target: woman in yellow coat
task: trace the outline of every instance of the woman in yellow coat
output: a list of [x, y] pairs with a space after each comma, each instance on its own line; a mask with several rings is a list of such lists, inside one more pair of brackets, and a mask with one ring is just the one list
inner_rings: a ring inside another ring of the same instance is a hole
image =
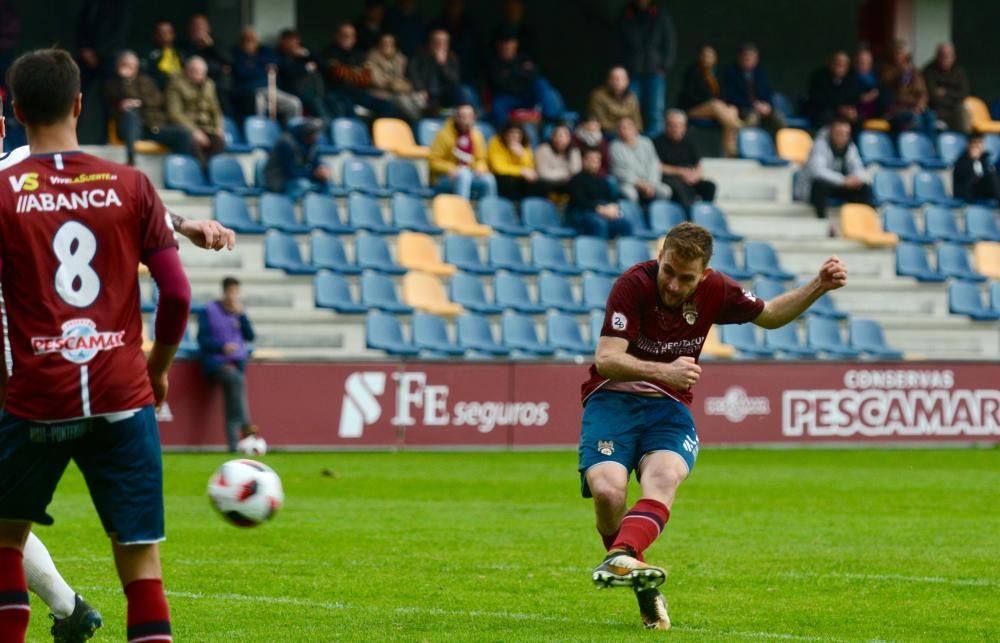
[[540, 179], [535, 168], [534, 157], [524, 129], [519, 124], [509, 124], [489, 141], [487, 158], [491, 171], [496, 179], [498, 191], [501, 196], [517, 201], [530, 196], [544, 196], [548, 193], [550, 186]]

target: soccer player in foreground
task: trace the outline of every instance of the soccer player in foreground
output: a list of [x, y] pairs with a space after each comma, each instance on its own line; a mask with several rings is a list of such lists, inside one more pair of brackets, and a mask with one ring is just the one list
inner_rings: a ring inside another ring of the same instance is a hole
[[[184, 330], [190, 306], [190, 287], [181, 265], [168, 214], [148, 179], [136, 170], [81, 153], [75, 134], [81, 107], [79, 70], [67, 52], [50, 48], [22, 55], [8, 71], [16, 116], [26, 126], [32, 156], [0, 173], [0, 276], [6, 307], [6, 326], [12, 357], [11, 371], [0, 370], [5, 395], [5, 414], [0, 420], [0, 641], [24, 641], [30, 611], [22, 552], [33, 523], [52, 524], [45, 510], [70, 459], [74, 460], [84, 476], [105, 531], [109, 534], [118, 573], [128, 601], [128, 639], [152, 642], [171, 641], [169, 611], [163, 589], [157, 543], [163, 539], [162, 463], [154, 407], [166, 399], [168, 370]], [[147, 361], [143, 353], [137, 270], [140, 261], [147, 265], [160, 291], [154, 344]]]
[[[697, 359], [712, 324], [752, 323], [772, 330], [796, 319], [826, 292], [845, 286], [848, 270], [835, 255], [827, 259], [811, 282], [764, 303], [728, 276], [708, 268], [713, 249], [713, 237], [704, 227], [684, 222], [668, 232], [657, 259], [635, 265], [618, 278], [609, 296], [604, 324], [589, 379], [583, 386], [584, 411], [579, 449], [579, 469], [584, 497], [593, 497], [598, 529], [608, 553], [591, 575], [598, 588], [624, 586], [634, 589], [646, 629], [668, 629], [670, 625], [666, 601], [656, 588], [666, 579], [665, 569], [644, 563], [643, 552], [655, 541], [667, 523], [678, 487], [691, 472], [700, 447], [691, 412], [692, 388], [702, 375]], [[641, 498], [626, 511], [628, 479], [635, 470], [641, 487]]]

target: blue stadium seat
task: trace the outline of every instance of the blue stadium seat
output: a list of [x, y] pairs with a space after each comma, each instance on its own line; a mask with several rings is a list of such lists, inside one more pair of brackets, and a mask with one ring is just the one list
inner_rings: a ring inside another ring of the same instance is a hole
[[208, 167], [210, 183], [218, 188], [231, 192], [240, 196], [259, 195], [263, 189], [249, 186], [240, 164], [236, 159], [228, 156], [217, 155], [210, 158]]
[[572, 286], [566, 277], [552, 273], [542, 273], [538, 280], [539, 304], [546, 309], [554, 309], [571, 314], [583, 314], [589, 312], [590, 307], [579, 303], [574, 295]]
[[806, 323], [808, 342], [809, 347], [835, 358], [848, 359], [857, 359], [860, 354], [858, 350], [850, 347], [844, 341], [839, 322], [828, 318], [814, 316], [808, 318]]
[[158, 302], [158, 289], [154, 280], [150, 280], [150, 296], [147, 298], [143, 295], [141, 285], [139, 289], [140, 297], [140, 311], [143, 313], [152, 313], [156, 310]]
[[299, 223], [296, 219], [294, 203], [290, 198], [284, 195], [275, 193], [265, 193], [259, 200], [260, 223], [270, 229], [275, 229], [292, 234], [302, 234], [310, 232], [312, 228], [308, 225]]
[[990, 154], [990, 158], [996, 163], [1000, 158], [1000, 134], [989, 133], [984, 135], [984, 149]]
[[565, 249], [561, 239], [545, 236], [533, 236], [530, 241], [533, 265], [542, 270], [548, 270], [568, 275], [582, 275], [582, 270], [570, 263], [566, 256]]
[[527, 314], [540, 314], [546, 311], [545, 307], [536, 303], [527, 285], [522, 277], [509, 273], [501, 272], [496, 275], [494, 282], [494, 292], [496, 304], [506, 309], [510, 309]]
[[807, 315], [816, 315], [840, 320], [849, 318], [849, 314], [838, 309], [831, 293], [827, 293], [814, 302], [812, 306], [806, 312]]
[[748, 242], [744, 248], [746, 269], [754, 274], [781, 280], [793, 279], [795, 275], [784, 270], [781, 266], [776, 252], [772, 246], [765, 242]]
[[724, 241], [718, 241], [714, 243], [713, 253], [709, 263], [712, 268], [728, 275], [734, 279], [739, 280], [743, 280], [750, 279], [754, 276], [754, 272], [741, 267], [731, 244]]
[[477, 121], [475, 128], [480, 131], [485, 141], [488, 141], [496, 135], [496, 131], [492, 123], [488, 121]]
[[725, 214], [713, 203], [698, 202], [692, 205], [692, 221], [704, 227], [710, 231], [715, 239], [719, 241], [743, 241], [744, 237], [730, 231]]
[[249, 210], [244, 199], [226, 192], [221, 192], [215, 195], [213, 202], [213, 218], [223, 225], [241, 233], [258, 234], [266, 232], [266, 228], [253, 220], [250, 215]]
[[351, 194], [348, 200], [348, 222], [354, 228], [378, 234], [398, 234], [398, 229], [385, 223], [380, 205], [374, 198], [358, 194]]
[[485, 275], [495, 274], [495, 269], [491, 266], [483, 263], [479, 250], [476, 239], [469, 237], [453, 234], [449, 234], [445, 237], [444, 246], [444, 262], [455, 266], [459, 269], [466, 272]]
[[780, 157], [776, 154], [773, 142], [769, 134], [762, 129], [755, 127], [742, 127], [738, 133], [738, 148], [740, 157], [755, 160], [764, 166], [783, 167], [788, 165], [789, 161]]
[[175, 357], [192, 359], [198, 357], [200, 353], [200, 346], [190, 324], [185, 329], [185, 331], [180, 343], [177, 348]]
[[645, 240], [633, 237], [622, 237], [617, 240], [617, 253], [619, 273], [631, 268], [633, 265], [647, 261], [654, 258]]
[[613, 265], [611, 259], [609, 251], [609, 243], [606, 239], [588, 236], [581, 236], [574, 239], [574, 254], [577, 266], [583, 270], [616, 277], [620, 272], [617, 266]]
[[316, 268], [304, 262], [296, 240], [291, 236], [275, 230], [271, 230], [265, 235], [264, 258], [265, 267], [270, 268], [280, 269], [289, 274], [302, 275], [316, 274]]
[[914, 214], [910, 209], [899, 206], [888, 206], [883, 210], [884, 224], [884, 229], [888, 232], [896, 234], [900, 240], [913, 243], [931, 243], [935, 240], [930, 236], [923, 233], [918, 229]]
[[497, 269], [502, 269], [523, 274], [537, 274], [539, 269], [525, 261], [518, 241], [511, 237], [495, 234], [489, 238], [488, 243], [489, 263]]
[[591, 312], [589, 319], [589, 325], [590, 337], [592, 344], [596, 347], [600, 339], [602, 330], [606, 315], [605, 310], [598, 311], [596, 310]]
[[775, 329], [765, 329], [763, 346], [777, 353], [781, 353], [791, 357], [808, 359], [817, 357], [817, 351], [804, 345], [800, 340], [798, 326], [794, 322]]
[[812, 130], [812, 122], [807, 118], [802, 116], [796, 115], [796, 110], [787, 96], [780, 92], [772, 92], [772, 104], [774, 109], [781, 112], [785, 115], [785, 119], [786, 127], [807, 130]]
[[384, 152], [380, 149], [374, 146], [367, 128], [363, 122], [354, 118], [335, 118], [331, 124], [331, 137], [334, 145], [357, 156], [370, 156], [375, 157], [382, 156]]
[[401, 193], [422, 198], [430, 198], [434, 196], [434, 191], [430, 188], [422, 185], [417, 167], [410, 161], [402, 159], [393, 159], [386, 164], [386, 184], [389, 191], [395, 193]]
[[253, 151], [253, 146], [246, 143], [241, 132], [235, 121], [227, 116], [223, 116], [225, 151], [232, 154], [245, 154]]
[[451, 277], [449, 287], [451, 300], [467, 309], [479, 314], [493, 315], [502, 313], [503, 308], [489, 301], [480, 278], [474, 275], [459, 272]]
[[622, 218], [629, 222], [632, 227], [631, 236], [648, 240], [657, 239], [662, 235], [652, 230], [646, 222], [646, 218], [639, 204], [622, 198], [618, 203]]
[[379, 186], [373, 167], [366, 160], [359, 158], [346, 159], [341, 168], [342, 181], [344, 189], [349, 193], [357, 192], [369, 196], [383, 198], [391, 196], [392, 192]]
[[922, 200], [912, 198], [907, 194], [902, 179], [897, 173], [886, 171], [877, 171], [874, 176], [873, 189], [876, 201], [881, 204], [889, 203], [911, 208], [921, 207]]
[[513, 202], [503, 197], [495, 196], [488, 196], [479, 199], [479, 220], [484, 224], [503, 234], [517, 236], [527, 236], [531, 235], [531, 230], [521, 224], [518, 220]]
[[418, 312], [413, 315], [412, 321], [413, 343], [418, 349], [446, 356], [457, 356], [465, 354], [465, 350], [452, 343], [448, 335], [447, 324], [441, 317], [424, 313]]
[[978, 241], [995, 241], [1000, 242], [1000, 223], [998, 223], [998, 216], [995, 209], [974, 205], [968, 206], [965, 210], [965, 228], [968, 235]]
[[552, 356], [555, 350], [539, 341], [534, 322], [531, 318], [515, 312], [507, 311], [502, 315], [501, 326], [503, 344], [513, 350], [518, 350], [532, 355], [543, 356]]
[[361, 277], [361, 303], [369, 308], [381, 310], [392, 313], [409, 314], [413, 312], [413, 308], [401, 302], [394, 283], [390, 277], [367, 270]]
[[192, 156], [177, 154], [167, 154], [164, 159], [164, 184], [167, 189], [180, 190], [191, 196], [211, 196], [219, 192], [220, 188], [209, 183], [197, 161]]
[[422, 118], [417, 124], [416, 138], [419, 145], [427, 147], [431, 146], [438, 133], [445, 123], [442, 119], [434, 118]]
[[881, 326], [876, 321], [868, 319], [852, 319], [849, 324], [850, 346], [854, 349], [880, 359], [898, 360], [903, 358], [903, 353], [888, 346]]
[[965, 281], [976, 282], [985, 282], [987, 278], [973, 269], [970, 265], [967, 252], [964, 246], [956, 244], [946, 243], [940, 245], [937, 249], [937, 263], [938, 271], [945, 276]]
[[259, 149], [270, 152], [280, 136], [281, 132], [278, 123], [265, 117], [257, 116], [248, 116], [244, 121], [243, 125], [244, 129], [244, 139], [248, 145], [255, 149]]
[[590, 310], [605, 311], [607, 300], [614, 283], [612, 279], [604, 276], [591, 274], [583, 277], [581, 286], [582, 292], [582, 302], [583, 306]]
[[407, 270], [394, 261], [384, 238], [378, 235], [366, 234], [361, 234], [356, 236], [355, 256], [358, 267], [364, 270], [371, 270], [388, 275], [400, 275], [405, 274]]
[[489, 321], [483, 316], [472, 314], [463, 314], [457, 318], [457, 344], [467, 350], [473, 350], [497, 356], [504, 356], [509, 355], [510, 349], [503, 346], [496, 341]]
[[366, 344], [368, 348], [383, 351], [391, 355], [400, 356], [417, 356], [421, 351], [411, 343], [406, 341], [403, 336], [401, 323], [395, 316], [381, 312], [373, 311], [368, 314], [366, 320]]
[[949, 165], [938, 154], [931, 139], [925, 134], [920, 132], [908, 131], [900, 134], [897, 141], [901, 157], [905, 160], [915, 163], [924, 169], [933, 170], [945, 169]]
[[257, 158], [254, 162], [254, 185], [258, 187], [264, 188], [266, 187], [265, 174], [267, 158]]
[[988, 309], [983, 305], [982, 294], [978, 286], [974, 283], [962, 281], [956, 281], [949, 284], [948, 291], [949, 311], [953, 314], [959, 314], [967, 316], [976, 321], [991, 321], [1000, 319], [1000, 311]]
[[310, 263], [318, 269], [324, 269], [342, 274], [355, 275], [361, 274], [361, 269], [354, 263], [348, 261], [343, 243], [338, 237], [322, 232], [317, 232], [310, 237]]
[[916, 173], [913, 178], [913, 188], [914, 198], [924, 203], [928, 203], [950, 208], [957, 208], [966, 205], [964, 201], [947, 195], [943, 181], [938, 175], [930, 172], [921, 171]]
[[577, 355], [590, 355], [595, 351], [595, 346], [585, 340], [579, 323], [575, 317], [567, 314], [554, 312], [546, 316], [546, 334], [548, 344], [554, 349]]
[[896, 245], [896, 275], [913, 277], [922, 282], [945, 282], [946, 277], [930, 267], [925, 249], [919, 245], [904, 242]]
[[530, 197], [523, 200], [521, 204], [522, 218], [524, 226], [534, 231], [538, 231], [550, 236], [563, 237], [575, 237], [577, 232], [574, 228], [563, 226], [555, 206], [547, 199], [536, 197]]
[[973, 243], [976, 238], [962, 232], [958, 229], [955, 215], [950, 209], [938, 206], [930, 206], [924, 210], [925, 231], [935, 241], [943, 241], [957, 243]]
[[342, 314], [363, 314], [367, 312], [368, 307], [360, 304], [355, 301], [346, 278], [341, 275], [325, 270], [320, 270], [314, 280], [314, 303], [317, 308], [331, 309]]
[[407, 230], [432, 235], [440, 235], [445, 231], [430, 222], [424, 201], [417, 197], [403, 194], [395, 194], [392, 200], [392, 216], [395, 227], [401, 230]]
[[686, 215], [682, 207], [675, 202], [659, 199], [652, 201], [649, 207], [649, 226], [651, 230], [659, 236], [663, 236], [678, 224], [686, 221]]
[[351, 234], [355, 232], [355, 227], [343, 223], [336, 200], [330, 196], [311, 192], [306, 194], [303, 200], [303, 211], [305, 224], [314, 230], [319, 230], [333, 234]]
[[738, 351], [751, 357], [768, 358], [773, 356], [773, 351], [761, 344], [757, 337], [755, 328], [752, 324], [747, 323], [743, 324], [731, 324], [721, 325], [721, 341], [734, 347]]
[[890, 138], [885, 132], [865, 130], [859, 133], [858, 144], [860, 155], [867, 166], [873, 163], [885, 168], [899, 169], [909, 167], [910, 162], [900, 158]]
[[765, 277], [754, 279], [751, 290], [759, 298], [766, 301], [777, 297], [788, 290], [787, 286], [783, 282]]
[[990, 310], [1000, 314], [1000, 281], [995, 281], [991, 283], [989, 293]]
[[967, 138], [963, 133], [947, 131], [939, 134], [937, 144], [942, 160], [950, 166], [962, 155], [967, 146]]

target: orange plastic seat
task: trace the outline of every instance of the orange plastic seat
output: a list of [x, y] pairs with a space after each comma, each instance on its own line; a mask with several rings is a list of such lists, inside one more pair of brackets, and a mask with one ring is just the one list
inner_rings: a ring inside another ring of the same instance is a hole
[[777, 152], [780, 157], [791, 162], [801, 165], [805, 165], [808, 159], [811, 149], [813, 141], [809, 133], [804, 130], [792, 128], [781, 128], [776, 135], [776, 142]]
[[379, 118], [373, 122], [373, 141], [375, 146], [403, 158], [428, 158], [430, 149], [425, 146], [418, 145], [409, 124], [400, 119], [390, 118]]
[[453, 265], [443, 262], [433, 238], [427, 234], [412, 232], [401, 232], [397, 240], [397, 251], [399, 264], [405, 268], [412, 270], [421, 271], [441, 276], [451, 276], [457, 272], [457, 268]]
[[413, 271], [408, 273], [403, 277], [402, 286], [403, 301], [408, 305], [419, 311], [441, 316], [454, 317], [462, 314], [464, 310], [462, 306], [451, 301], [448, 296], [444, 285], [436, 276], [425, 272]]
[[486, 237], [493, 235], [493, 229], [489, 226], [479, 223], [476, 218], [470, 202], [462, 196], [450, 194], [440, 194], [433, 199], [432, 206], [434, 224], [447, 231], [466, 236]]
[[861, 241], [870, 247], [886, 247], [898, 245], [899, 239], [896, 234], [887, 232], [883, 229], [878, 213], [872, 208], [865, 204], [848, 203], [841, 207], [841, 225], [842, 233], [845, 238]]
[[977, 272], [990, 278], [996, 280], [1000, 280], [1000, 242], [995, 242], [983, 241], [975, 244], [973, 251], [973, 259], [975, 268]]
[[988, 108], [983, 100], [974, 96], [967, 96], [962, 104], [969, 115], [972, 126], [975, 131], [982, 133], [1000, 133], [1000, 121], [993, 120]]

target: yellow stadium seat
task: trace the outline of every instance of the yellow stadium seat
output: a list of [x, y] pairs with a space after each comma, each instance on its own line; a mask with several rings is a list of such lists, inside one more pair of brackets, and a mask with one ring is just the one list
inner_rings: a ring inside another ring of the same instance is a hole
[[398, 235], [397, 246], [397, 252], [400, 265], [408, 269], [426, 272], [441, 276], [451, 276], [457, 272], [457, 267], [443, 262], [432, 237], [423, 233], [403, 232]]
[[402, 285], [403, 299], [405, 303], [422, 312], [443, 316], [453, 317], [464, 313], [463, 307], [449, 300], [444, 284], [435, 276], [425, 272], [413, 271], [404, 275]]
[[841, 207], [841, 225], [842, 233], [845, 238], [861, 241], [870, 247], [878, 247], [895, 246], [899, 241], [897, 234], [885, 232], [882, 226], [878, 213], [872, 208], [865, 204], [848, 203]]
[[874, 119], [869, 119], [864, 121], [862, 127], [865, 130], [874, 130], [889, 133], [891, 130], [891, 126], [888, 120], [878, 118]]
[[432, 204], [433, 216], [435, 225], [448, 231], [465, 236], [475, 236], [484, 237], [492, 235], [493, 229], [489, 226], [478, 223], [471, 205], [467, 199], [458, 195], [442, 194], [434, 198]]
[[716, 325], [711, 326], [702, 349], [702, 353], [714, 358], [721, 359], [730, 359], [734, 357], [736, 353], [735, 347], [721, 342]]
[[379, 118], [373, 122], [373, 138], [375, 146], [404, 158], [429, 158], [429, 147], [417, 145], [410, 125], [403, 120], [392, 118]]
[[981, 133], [1000, 133], [1000, 121], [993, 120], [986, 104], [980, 98], [973, 96], [969, 96], [964, 99], [963, 105], [969, 115], [973, 129]]
[[[149, 154], [165, 154], [169, 153], [170, 149], [152, 140], [137, 140], [134, 147], [135, 152]], [[123, 146], [124, 142], [120, 139], [118, 135], [115, 121], [113, 119], [108, 121], [108, 141], [109, 145], [118, 146]]]
[[994, 242], [984, 241], [975, 244], [973, 254], [975, 268], [977, 272], [990, 278], [996, 280], [1000, 280], [1000, 242]]
[[776, 145], [778, 155], [782, 158], [800, 165], [805, 165], [808, 159], [812, 145], [812, 138], [808, 132], [804, 130], [792, 128], [781, 128], [776, 135]]

